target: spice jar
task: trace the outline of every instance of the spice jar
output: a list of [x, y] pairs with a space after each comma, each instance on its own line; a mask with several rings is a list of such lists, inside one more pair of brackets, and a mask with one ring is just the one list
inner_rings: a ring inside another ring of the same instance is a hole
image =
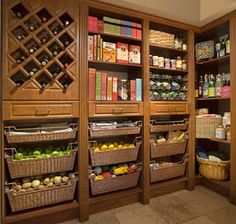
[[186, 60], [182, 60], [182, 68], [183, 70], [187, 70], [187, 64]]
[[178, 56], [176, 60], [176, 68], [178, 69], [182, 69], [182, 60], [180, 56]]
[[169, 58], [165, 58], [164, 61], [164, 67], [167, 69], [171, 68], [170, 67], [170, 59]]
[[219, 125], [216, 129], [216, 134], [215, 132], [216, 136], [217, 139], [225, 140], [225, 136], [226, 138], [225, 133], [226, 135], [225, 128], [221, 125]]
[[176, 59], [171, 59], [170, 62], [170, 68], [172, 69], [176, 69]]

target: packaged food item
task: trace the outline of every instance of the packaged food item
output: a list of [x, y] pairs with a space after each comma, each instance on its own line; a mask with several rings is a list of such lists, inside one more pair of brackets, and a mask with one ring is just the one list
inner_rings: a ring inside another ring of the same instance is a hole
[[187, 61], [186, 60], [182, 60], [182, 68], [183, 70], [187, 70]]
[[134, 64], [140, 64], [141, 62], [141, 57], [140, 46], [134, 45], [130, 45], [129, 50], [129, 63]]
[[178, 56], [176, 60], [176, 68], [178, 69], [182, 69], [182, 60], [180, 56]]
[[223, 118], [223, 127], [226, 127], [227, 125], [231, 125], [231, 113], [229, 112], [225, 112]]
[[121, 79], [118, 83], [118, 100], [128, 100], [129, 96], [129, 92], [128, 81], [125, 79]]
[[170, 68], [172, 69], [176, 69], [176, 59], [171, 59], [170, 62]]
[[117, 45], [117, 63], [127, 64], [128, 62], [128, 58], [129, 54], [128, 49], [128, 44], [118, 42]]
[[103, 61], [106, 62], [111, 62], [115, 63], [116, 61], [116, 44], [114, 43], [107, 42], [103, 42]]
[[158, 57], [158, 65], [160, 68], [164, 68], [164, 57]]
[[170, 69], [170, 59], [169, 58], [165, 58], [164, 61], [164, 66], [166, 69]]
[[157, 56], [153, 56], [152, 58], [153, 62], [153, 66], [159, 66], [159, 57]]

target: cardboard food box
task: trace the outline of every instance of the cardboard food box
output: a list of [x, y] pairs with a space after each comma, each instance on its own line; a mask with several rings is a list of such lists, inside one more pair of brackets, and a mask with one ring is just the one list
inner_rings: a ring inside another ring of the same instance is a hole
[[116, 61], [116, 44], [114, 43], [107, 42], [103, 42], [103, 61], [106, 62], [111, 62], [115, 63]]

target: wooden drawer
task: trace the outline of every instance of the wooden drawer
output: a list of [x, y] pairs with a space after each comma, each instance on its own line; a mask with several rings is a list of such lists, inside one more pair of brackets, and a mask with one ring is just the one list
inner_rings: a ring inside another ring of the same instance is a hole
[[143, 115], [143, 102], [97, 102], [91, 101], [93, 102], [89, 102], [89, 115], [90, 117], [109, 116], [125, 116], [123, 115], [132, 116], [138, 116]]
[[189, 112], [188, 108], [188, 104], [185, 102], [175, 102], [171, 103], [167, 102], [150, 102], [150, 111], [151, 115], [162, 114], [188, 114]]
[[66, 118], [64, 117], [74, 118], [79, 117], [79, 104], [80, 103], [71, 101], [67, 102], [54, 102], [56, 101], [50, 102], [39, 102], [31, 101], [27, 102], [13, 101], [4, 101], [3, 106], [3, 119], [6, 120], [32, 119], [53, 118]]

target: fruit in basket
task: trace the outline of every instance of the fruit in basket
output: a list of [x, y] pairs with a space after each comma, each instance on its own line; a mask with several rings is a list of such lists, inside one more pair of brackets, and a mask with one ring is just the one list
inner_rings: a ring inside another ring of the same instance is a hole
[[51, 156], [58, 156], [59, 152], [57, 151], [53, 151], [51, 154]]
[[28, 183], [23, 183], [22, 187], [23, 189], [27, 189], [31, 188], [32, 184], [31, 182], [26, 182]]
[[38, 189], [40, 185], [40, 180], [36, 180], [38, 179], [32, 181], [32, 186], [34, 189]]
[[96, 181], [101, 180], [103, 180], [105, 178], [101, 175], [99, 175], [95, 177], [95, 179]]
[[94, 150], [94, 152], [100, 152], [100, 151], [99, 147], [95, 147]]
[[54, 183], [53, 185], [53, 182], [49, 182], [46, 186], [48, 188], [53, 187]]
[[108, 148], [109, 147], [105, 144], [104, 143], [101, 147], [101, 150], [107, 150]]
[[69, 176], [70, 179], [75, 179], [75, 174], [74, 173], [70, 173]]
[[128, 172], [129, 174], [134, 173], [136, 172], [136, 168], [132, 166], [128, 167]]
[[117, 149], [122, 149], [123, 147], [123, 145], [119, 144], [117, 147]]
[[49, 178], [45, 178], [43, 182], [45, 185], [46, 185], [50, 183], [50, 179]]
[[14, 186], [14, 190], [18, 191], [22, 189], [22, 186], [19, 184], [18, 184]]
[[103, 172], [102, 174], [103, 178], [110, 178], [111, 177], [111, 173], [109, 172]]
[[53, 146], [48, 146], [45, 150], [45, 154], [51, 154], [54, 150]]
[[63, 176], [62, 179], [63, 184], [64, 183], [68, 183], [69, 179], [69, 177], [67, 176]]
[[114, 150], [115, 146], [113, 144], [109, 144], [108, 149], [113, 150]]
[[62, 177], [60, 176], [56, 176], [53, 178], [53, 182], [57, 185], [60, 185], [62, 181]]
[[129, 143], [128, 148], [135, 148], [135, 145], [134, 144], [130, 144]]
[[108, 165], [104, 165], [103, 167], [102, 165], [102, 171], [105, 172], [109, 171], [109, 166]]
[[33, 155], [37, 156], [41, 155], [41, 154], [40, 150], [34, 150], [33, 153]]
[[102, 168], [100, 167], [95, 167], [94, 172], [97, 174], [95, 175], [100, 175], [102, 172]]
[[22, 160], [24, 157], [25, 156], [21, 153], [17, 153], [14, 155], [14, 159], [17, 160]]
[[59, 151], [58, 154], [58, 156], [64, 156], [65, 155], [63, 151]]
[[119, 145], [117, 144], [119, 143], [115, 142], [112, 144], [116, 147]]
[[121, 175], [127, 173], [128, 173], [128, 167], [127, 166], [124, 166], [114, 169], [113, 173], [116, 175]]

